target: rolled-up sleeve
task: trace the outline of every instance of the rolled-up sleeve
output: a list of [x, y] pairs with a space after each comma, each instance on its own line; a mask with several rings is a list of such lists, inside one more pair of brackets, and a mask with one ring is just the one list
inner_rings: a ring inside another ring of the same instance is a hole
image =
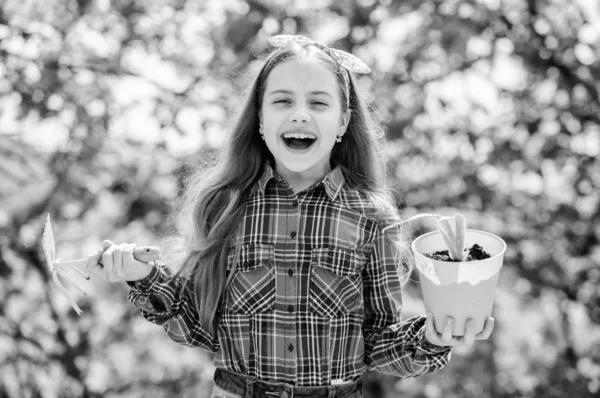
[[450, 360], [451, 348], [438, 346], [431, 343], [425, 338], [425, 316], [416, 316], [402, 321], [401, 313], [403, 304], [401, 276], [403, 260], [403, 248], [393, 242], [401, 237], [399, 229], [392, 228], [384, 235], [380, 229], [376, 236], [371, 257], [363, 273], [365, 308], [365, 317], [363, 331], [365, 342], [365, 362], [369, 369], [405, 378], [414, 377], [433, 372], [444, 367]]
[[146, 319], [155, 324], [162, 326], [172, 340], [181, 344], [194, 347], [200, 347], [212, 352], [217, 352], [219, 348], [217, 337], [203, 328], [200, 322], [191, 288], [186, 288], [187, 279], [180, 276], [173, 276], [166, 265], [155, 263], [149, 275], [142, 280], [134, 282], [128, 282], [130, 289], [128, 296], [129, 301], [135, 305]]

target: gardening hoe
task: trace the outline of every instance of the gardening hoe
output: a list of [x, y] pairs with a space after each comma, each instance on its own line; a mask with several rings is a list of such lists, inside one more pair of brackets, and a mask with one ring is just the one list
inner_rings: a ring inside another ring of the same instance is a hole
[[[69, 267], [88, 280], [90, 279], [89, 275], [83, 269], [87, 263], [87, 259], [83, 259], [67, 261], [56, 259], [55, 252], [56, 248], [49, 213], [45, 223], [42, 239], [42, 245], [46, 260], [52, 274], [53, 279], [55, 283], [61, 291], [69, 300], [71, 305], [78, 315], [82, 315], [83, 312], [76, 303], [66, 288], [62, 284], [58, 276], [59, 274], [75, 285], [83, 294], [86, 294], [82, 287], [77, 284], [64, 270], [64, 267]], [[160, 258], [160, 249], [157, 247], [136, 247], [133, 252], [133, 256], [136, 260], [147, 263]]]

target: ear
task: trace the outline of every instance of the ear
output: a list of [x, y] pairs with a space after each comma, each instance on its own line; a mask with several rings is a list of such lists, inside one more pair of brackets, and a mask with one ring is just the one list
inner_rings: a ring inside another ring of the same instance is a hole
[[351, 115], [351, 111], [349, 110], [347, 110], [342, 114], [341, 119], [340, 136], [343, 136], [345, 133], [350, 121]]

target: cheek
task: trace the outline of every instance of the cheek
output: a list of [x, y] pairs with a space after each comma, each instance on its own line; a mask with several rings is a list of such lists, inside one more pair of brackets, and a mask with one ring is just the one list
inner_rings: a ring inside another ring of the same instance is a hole
[[281, 122], [282, 116], [276, 112], [270, 111], [269, 109], [265, 109], [262, 113], [262, 122], [266, 128], [270, 128], [271, 129], [276, 128], [279, 123]]

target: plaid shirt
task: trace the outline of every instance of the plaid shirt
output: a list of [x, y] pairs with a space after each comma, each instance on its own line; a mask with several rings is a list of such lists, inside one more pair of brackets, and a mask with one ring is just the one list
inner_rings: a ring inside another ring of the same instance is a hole
[[398, 249], [380, 233], [386, 221], [368, 215], [374, 204], [363, 193], [345, 188], [342, 171], [337, 167], [320, 182], [297, 194], [269, 165], [248, 200], [241, 226], [243, 232], [238, 250], [230, 248], [227, 268], [231, 272], [234, 256], [240, 257], [231, 282], [223, 295], [216, 335], [211, 335], [200, 326], [193, 298], [182, 287], [184, 282], [173, 277], [164, 265], [156, 266], [144, 280], [130, 284], [129, 298], [149, 321], [163, 326], [170, 338], [179, 343], [216, 352], [214, 366], [263, 379], [307, 386], [329, 385], [354, 380], [369, 368], [402, 377], [414, 377], [442, 368], [450, 359], [450, 348], [433, 345], [426, 340], [424, 315], [401, 321], [402, 291], [399, 275], [400, 259]]

